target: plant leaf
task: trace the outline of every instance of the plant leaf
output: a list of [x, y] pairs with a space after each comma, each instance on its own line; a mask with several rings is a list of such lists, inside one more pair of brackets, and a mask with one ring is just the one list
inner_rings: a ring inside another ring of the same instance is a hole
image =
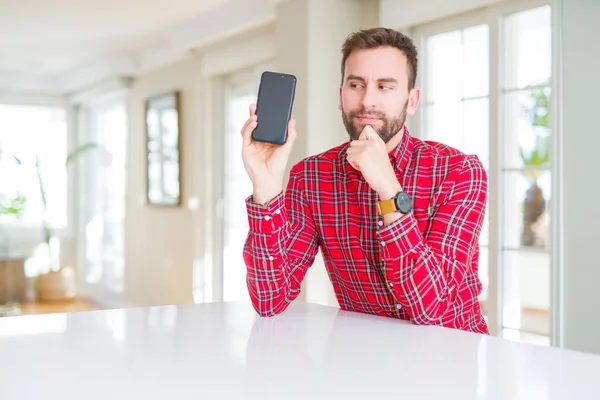
[[77, 158], [80, 154], [84, 153], [89, 150], [96, 148], [101, 148], [98, 144], [91, 142], [79, 146], [69, 153], [66, 159], [65, 165], [68, 165]]
[[25, 204], [27, 201], [26, 197], [20, 192], [13, 198], [8, 200], [3, 203], [0, 203], [0, 215], [4, 214], [5, 215], [13, 215], [17, 217], [20, 217], [24, 209]]
[[45, 212], [47, 209], [46, 193], [44, 187], [41, 175], [41, 172], [39, 164], [39, 158], [40, 157], [36, 156], [36, 162], [35, 167], [36, 165], [36, 171], [38, 179], [38, 183], [42, 200], [43, 208]]

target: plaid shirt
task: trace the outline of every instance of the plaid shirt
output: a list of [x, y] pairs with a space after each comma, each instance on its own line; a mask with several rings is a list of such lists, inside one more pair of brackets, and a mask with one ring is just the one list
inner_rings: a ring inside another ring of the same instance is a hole
[[485, 212], [487, 185], [487, 174], [476, 156], [466, 155], [448, 146], [413, 138], [405, 128], [402, 142], [388, 155], [400, 184], [413, 200], [413, 211], [386, 227], [377, 211], [378, 195], [346, 160], [347, 143], [315, 156], [306, 158], [292, 168], [286, 192], [280, 194], [265, 205], [254, 204], [251, 197], [246, 201], [250, 229], [244, 248], [244, 257], [247, 267], [247, 284], [252, 302], [259, 315], [269, 316], [282, 312], [300, 293], [302, 280], [320, 248], [339, 304], [342, 309], [402, 319], [425, 325], [438, 325], [481, 333], [489, 333], [477, 298], [483, 288], [478, 277], [479, 237]]

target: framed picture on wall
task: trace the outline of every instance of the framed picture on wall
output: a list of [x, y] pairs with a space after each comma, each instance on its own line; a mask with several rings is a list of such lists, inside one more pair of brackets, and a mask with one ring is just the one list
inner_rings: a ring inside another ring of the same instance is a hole
[[180, 100], [179, 91], [171, 92], [151, 97], [146, 102], [145, 112], [146, 116], [147, 180], [147, 200], [150, 205], [165, 206], [180, 206], [181, 199], [180, 126]]

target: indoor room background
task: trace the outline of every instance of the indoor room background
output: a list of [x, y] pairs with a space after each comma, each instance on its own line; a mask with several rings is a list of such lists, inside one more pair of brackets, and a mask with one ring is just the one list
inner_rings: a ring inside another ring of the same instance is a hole
[[[133, 0], [122, 5], [61, 0], [31, 8], [20, 2], [1, 3], [0, 18], [0, 303], [26, 314], [155, 305], [248, 300], [242, 251], [248, 228], [244, 201], [253, 191], [242, 162], [240, 130], [257, 95], [260, 74], [269, 69], [294, 74], [299, 79], [293, 113], [299, 133], [288, 168], [301, 159], [347, 141], [338, 106], [341, 45], [351, 31], [378, 26], [399, 29], [412, 37], [420, 52], [418, 85], [423, 89], [418, 113], [407, 121], [410, 132], [421, 139], [439, 141], [479, 156], [488, 171], [489, 195], [485, 222], [480, 241], [481, 303], [492, 334], [512, 340], [600, 353], [600, 319], [594, 282], [600, 280], [594, 232], [600, 213], [593, 204], [600, 191], [590, 180], [591, 171], [597, 171], [593, 152], [600, 139], [590, 129], [597, 97], [588, 87], [600, 65], [596, 55], [587, 54], [584, 44], [600, 34], [576, 28], [581, 21], [600, 16], [600, 4], [593, 1], [499, 0], [424, 1], [392, 0], [171, 0], [168, 9], [157, 2]], [[338, 306], [320, 255], [304, 281], [300, 301]], [[557, 12], [562, 13], [564, 24], [558, 25]]]

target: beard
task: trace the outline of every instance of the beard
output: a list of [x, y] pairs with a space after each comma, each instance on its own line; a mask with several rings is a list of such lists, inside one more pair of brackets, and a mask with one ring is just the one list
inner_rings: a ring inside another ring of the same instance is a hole
[[342, 110], [342, 119], [351, 140], [357, 140], [365, 126], [355, 121], [355, 118], [361, 115], [371, 115], [377, 118], [381, 121], [381, 126], [377, 128], [373, 126], [373, 128], [384, 142], [387, 143], [402, 129], [405, 123], [407, 113], [408, 99], [400, 112], [397, 116], [389, 118], [382, 112], [375, 110], [368, 111], [364, 109], [357, 109], [346, 113]]

